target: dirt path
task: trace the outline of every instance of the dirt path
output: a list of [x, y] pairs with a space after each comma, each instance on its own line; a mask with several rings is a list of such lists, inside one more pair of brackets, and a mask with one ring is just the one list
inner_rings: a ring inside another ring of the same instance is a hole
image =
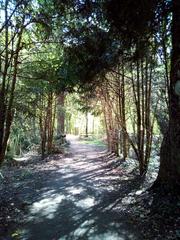
[[74, 240], [78, 239], [107, 240], [136, 240], [141, 238], [130, 217], [123, 202], [123, 200], [130, 191], [126, 189], [127, 179], [121, 180], [121, 185], [118, 181], [119, 177], [107, 163], [104, 159], [105, 153], [102, 148], [80, 143], [75, 139], [71, 139], [71, 145], [68, 153], [63, 157], [57, 155], [43, 162], [37, 164], [36, 169], [31, 168], [31, 164], [24, 180], [22, 179], [20, 184], [15, 184], [17, 194], [16, 198], [24, 201], [24, 214], [17, 224], [19, 229], [13, 229], [13, 233], [6, 238], [1, 236], [0, 239], [41, 240]]

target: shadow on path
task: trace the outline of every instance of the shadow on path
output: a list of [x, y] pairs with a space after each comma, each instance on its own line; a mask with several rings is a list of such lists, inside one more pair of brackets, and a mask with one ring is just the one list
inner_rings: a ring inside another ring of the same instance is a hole
[[[121, 172], [116, 173], [108, 163], [112, 158], [112, 156], [93, 146], [82, 144], [72, 139], [70, 150], [62, 159], [57, 156], [52, 157], [53, 164], [48, 165], [52, 161], [41, 163], [47, 165], [45, 170], [41, 165], [38, 171], [33, 173], [30, 181], [24, 184], [24, 188], [19, 190], [19, 197], [29, 199], [30, 202], [26, 213], [19, 231], [22, 233], [18, 239], [39, 240], [56, 240], [60, 239], [73, 240], [79, 239], [106, 240], [131, 240], [142, 239], [137, 229], [133, 226], [133, 222], [130, 215], [126, 210], [126, 201], [123, 201], [131, 191], [139, 188], [139, 179], [134, 178], [130, 179], [125, 178], [119, 182], [119, 175]], [[39, 174], [41, 176], [39, 182], [34, 183], [32, 179], [37, 179]]]

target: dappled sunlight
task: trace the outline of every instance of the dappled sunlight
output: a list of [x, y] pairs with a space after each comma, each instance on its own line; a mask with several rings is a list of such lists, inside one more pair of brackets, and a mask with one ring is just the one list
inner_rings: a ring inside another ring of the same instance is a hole
[[95, 220], [87, 220], [83, 222], [80, 226], [80, 227], [75, 230], [72, 235], [73, 235], [74, 238], [77, 239], [87, 233], [87, 232], [92, 230], [92, 227], [94, 223], [95, 225]]
[[0, 0], [0, 240], [130, 240], [173, 239], [180, 238], [179, 198], [180, 192], [180, 23], [180, 0], [120, 0], [63, 0]]
[[131, 196], [126, 196], [128, 197], [124, 197], [121, 201], [122, 204], [124, 205], [128, 205], [136, 202], [135, 198]]
[[108, 231], [105, 233], [101, 234], [97, 236], [95, 236], [89, 237], [89, 240], [122, 240], [126, 239], [124, 237], [120, 237], [118, 233], [113, 232], [109, 231]]
[[94, 206], [95, 202], [95, 199], [92, 197], [86, 197], [86, 198], [81, 200], [77, 202], [76, 201], [76, 206], [86, 209], [87, 207], [87, 209], [93, 206]]
[[55, 213], [59, 205], [65, 198], [65, 196], [64, 195], [52, 193], [52, 191], [46, 193], [47, 196], [39, 201], [34, 203], [33, 204], [30, 210], [30, 214], [29, 220], [36, 220], [38, 221], [43, 219], [44, 218], [52, 219], [54, 217], [54, 213]]
[[[71, 146], [72, 154], [68, 154], [63, 158], [59, 159], [53, 159], [48, 162], [50, 169], [47, 164], [44, 168], [48, 177], [40, 187], [37, 186], [35, 198], [32, 203], [28, 208], [28, 212], [26, 218], [26, 224], [22, 231], [22, 240], [28, 239], [45, 240], [53, 239], [54, 240], [74, 240], [78, 239], [117, 240], [140, 240], [139, 236], [131, 223], [126, 222], [126, 218], [125, 214], [119, 215], [119, 208], [120, 204], [126, 208], [126, 201], [128, 206], [127, 192], [124, 188], [124, 184], [128, 184], [128, 180], [119, 185], [118, 176], [121, 172], [117, 172], [117, 168], [111, 169], [111, 163], [113, 160], [113, 156], [107, 154], [107, 162], [103, 161], [106, 153], [102, 154], [89, 145], [81, 147], [72, 142]], [[52, 163], [56, 165], [53, 169]], [[77, 149], [78, 153], [76, 154]]]
[[71, 186], [73, 187], [70, 187], [66, 189], [69, 193], [73, 195], [80, 194], [87, 189], [81, 187], [77, 187]]
[[71, 173], [67, 173], [66, 175], [61, 178], [63, 179], [67, 179], [71, 178], [76, 174]]

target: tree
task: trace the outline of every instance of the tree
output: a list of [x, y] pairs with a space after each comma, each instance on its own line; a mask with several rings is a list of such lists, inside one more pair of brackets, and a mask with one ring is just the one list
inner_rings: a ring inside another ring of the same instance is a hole
[[179, 139], [180, 133], [180, 107], [179, 102], [180, 90], [180, 44], [179, 46], [180, 38], [180, 23], [179, 19], [180, 13], [180, 3], [178, 0], [166, 1], [157, 0], [151, 1], [143, 1], [143, 5], [141, 1], [124, 1], [110, 0], [107, 4], [107, 17], [112, 27], [112, 29], [119, 33], [120, 37], [128, 41], [129, 46], [132, 46], [138, 42], [142, 53], [147, 48], [143, 48], [148, 44], [150, 38], [154, 36], [155, 37], [158, 32], [158, 28], [164, 16], [166, 16], [172, 13], [172, 27], [171, 31], [172, 39], [171, 70], [170, 77], [169, 102], [169, 119], [168, 130], [165, 136], [161, 147], [160, 160], [160, 168], [157, 180], [154, 186], [162, 186], [165, 188], [174, 190], [179, 188], [180, 182], [180, 169], [179, 165], [180, 159], [180, 143]]
[[65, 99], [65, 94], [64, 92], [60, 92], [57, 97], [57, 134], [60, 136], [65, 134], [65, 111], [64, 107]]
[[[179, 102], [180, 90], [180, 47], [178, 43], [180, 42], [180, 23], [179, 19], [180, 11], [180, 4], [179, 0], [165, 1], [167, 0], [153, 0], [151, 1], [147, 0], [143, 1], [139, 0], [138, 1], [128, 0], [111, 0], [104, 2], [96, 0], [98, 1], [87, 1], [76, 3], [73, 1], [68, 1], [71, 7], [73, 3], [76, 5], [76, 9], [79, 15], [83, 16], [83, 19], [88, 19], [93, 16], [98, 17], [98, 24], [101, 25], [102, 19], [106, 19], [106, 31], [110, 37], [111, 43], [117, 41], [119, 49], [127, 50], [129, 48], [134, 49], [134, 53], [133, 60], [138, 59], [145, 54], [147, 49], [151, 46], [151, 40], [156, 39], [159, 34], [159, 30], [162, 25], [162, 21], [166, 18], [166, 21], [172, 21], [172, 30], [171, 28], [172, 42], [171, 71], [169, 82], [170, 82], [169, 95], [169, 119], [168, 130], [165, 136], [162, 144], [160, 158], [161, 163], [158, 177], [155, 185], [158, 186], [158, 185], [173, 189], [179, 187], [180, 183], [180, 169], [179, 165], [180, 157], [180, 142], [179, 138], [180, 134], [180, 107]], [[98, 64], [101, 70], [103, 69], [103, 65]], [[115, 61], [112, 61], [112, 65], [116, 65]], [[90, 22], [92, 27], [94, 21]], [[162, 48], [166, 48], [163, 43]], [[97, 71], [95, 74], [99, 73], [101, 71]], [[166, 65], [166, 73], [167, 71], [167, 63]], [[158, 46], [155, 50], [158, 51]], [[119, 55], [122, 52], [118, 51]], [[89, 78], [84, 80], [89, 81]], [[107, 48], [103, 50], [106, 52]], [[136, 49], [135, 46], [139, 46]]]
[[177, 0], [172, 0], [172, 27], [171, 31], [172, 37], [172, 46], [171, 65], [170, 82], [169, 116], [169, 121], [168, 130], [164, 137], [164, 139], [161, 147], [160, 162], [160, 168], [159, 172], [158, 177], [155, 183], [155, 186], [161, 186], [170, 188], [172, 190], [178, 190], [180, 186], [180, 106], [179, 102], [180, 94], [180, 44], [179, 46], [180, 38], [180, 23], [179, 19], [180, 13], [180, 2]]
[[[120, 78], [115, 85], [113, 80], [109, 84], [110, 88], [106, 86], [105, 79], [106, 72], [111, 72], [110, 67], [117, 67], [120, 58], [125, 62], [132, 62], [137, 74], [136, 78], [132, 83], [135, 102], [137, 126], [136, 136], [137, 144], [131, 141], [141, 167], [140, 168], [141, 175], [145, 173], [147, 169], [151, 151], [152, 133], [152, 124], [150, 120], [151, 116], [150, 111], [151, 93], [151, 78], [149, 78], [151, 70], [148, 66], [150, 61], [147, 56], [143, 56], [143, 50], [147, 49], [147, 45], [150, 41], [146, 41], [148, 37], [143, 38], [136, 34], [139, 31], [143, 32], [147, 25], [151, 15], [155, 16], [154, 7], [147, 3], [147, 7], [151, 6], [150, 13], [146, 9], [143, 13], [145, 23], [142, 28], [139, 14], [142, 6], [136, 3], [132, 3], [137, 9], [138, 13], [134, 13], [132, 9], [130, 9], [139, 22], [138, 25], [138, 30], [134, 30], [135, 24], [129, 18], [131, 15], [129, 12], [127, 17], [123, 11], [127, 12], [125, 8], [127, 3], [122, 1], [119, 8], [119, 2], [113, 1], [108, 1], [107, 4], [97, 1], [86, 1], [77, 3], [74, 1], [70, 1], [66, 4], [70, 7], [73, 18], [73, 24], [69, 24], [67, 28], [66, 36], [69, 35], [69, 45], [66, 50], [66, 54], [69, 58], [67, 62], [71, 67], [71, 71], [74, 67], [74, 74], [76, 77], [75, 85], [77, 85], [83, 89], [87, 86], [95, 89], [98, 85], [101, 90], [101, 100], [103, 108], [106, 126], [109, 150], [119, 154], [119, 144], [118, 133], [121, 127], [122, 131], [121, 138], [124, 158], [127, 156], [127, 136], [130, 141], [130, 139], [126, 130], [125, 107], [124, 80], [124, 63], [121, 64], [122, 72]], [[124, 26], [124, 18], [128, 19], [129, 29]], [[117, 15], [116, 9], [122, 11], [120, 19]], [[118, 32], [113, 29], [114, 25], [119, 30], [120, 34], [115, 34]], [[110, 89], [114, 87], [119, 89], [113, 93]], [[112, 8], [111, 2], [117, 6], [117, 9]], [[117, 102], [114, 101], [114, 97], [120, 100]], [[125, 44], [124, 38], [130, 42]], [[115, 10], [115, 16], [111, 11]], [[130, 31], [134, 31], [132, 37]], [[81, 19], [82, 24], [78, 24]], [[110, 24], [106, 24], [108, 19]], [[119, 110], [115, 107], [119, 105]], [[72, 9], [78, 9], [74, 12]], [[121, 24], [116, 22], [120, 20]], [[135, 87], [136, 83], [139, 86]], [[72, 6], [74, 2], [74, 8]], [[106, 12], [106, 7], [108, 11]]]
[[[30, 47], [32, 43], [31, 33], [36, 30], [36, 33], [49, 28], [47, 24], [51, 22], [46, 13], [46, 11], [52, 12], [50, 11], [50, 7], [45, 11], [41, 11], [44, 10], [42, 1], [38, 1], [34, 5], [34, 1], [28, 0], [14, 1], [4, 0], [0, 1], [1, 7], [2, 16], [0, 26], [0, 44], [1, 42], [0, 51], [0, 165], [4, 162], [7, 145], [10, 133], [14, 115], [15, 109], [14, 105], [15, 93], [16, 86], [18, 81], [21, 76], [19, 76], [20, 71], [23, 63], [26, 51], [30, 51]], [[47, 37], [49, 31], [44, 31]], [[33, 28], [34, 23], [36, 23], [36, 29]]]
[[57, 71], [58, 70], [62, 60], [62, 50], [61, 46], [57, 46], [57, 44], [40, 42], [34, 43], [36, 51], [34, 53], [33, 49], [30, 56], [24, 63], [24, 67], [21, 72], [24, 73], [23, 78], [24, 89], [22, 90], [28, 95], [28, 99], [33, 98], [33, 101], [29, 102], [29, 108], [33, 108], [34, 114], [38, 127], [40, 138], [40, 146], [42, 158], [44, 158], [46, 154], [50, 154], [53, 152], [54, 148], [55, 121], [57, 113], [58, 98], [59, 92], [59, 81]]
[[15, 88], [17, 80], [17, 76], [20, 62], [20, 53], [23, 48], [23, 34], [27, 25], [27, 15], [25, 10], [29, 7], [26, 1], [22, 1], [19, 3], [12, 4], [12, 10], [10, 10], [10, 4], [8, 0], [6, 0], [4, 4], [4, 12], [5, 18], [2, 24], [0, 29], [1, 35], [0, 62], [1, 66], [0, 89], [0, 149], [0, 165], [3, 163], [5, 155], [8, 140], [13, 119], [14, 113], [13, 105]]

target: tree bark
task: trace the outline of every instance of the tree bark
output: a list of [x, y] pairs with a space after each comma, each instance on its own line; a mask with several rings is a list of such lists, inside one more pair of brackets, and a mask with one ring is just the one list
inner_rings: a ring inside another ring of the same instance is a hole
[[[15, 88], [17, 79], [18, 66], [19, 62], [19, 54], [21, 50], [22, 35], [23, 33], [24, 28], [25, 14], [22, 19], [21, 26], [17, 35], [18, 38], [17, 41], [16, 47], [14, 52], [10, 57], [8, 53], [9, 49], [8, 34], [9, 34], [8, 25], [5, 26], [5, 62], [2, 77], [2, 85], [0, 89], [0, 142], [0, 166], [3, 164], [5, 157], [6, 150], [11, 128], [12, 123], [14, 114], [13, 105]], [[6, 83], [7, 81], [7, 76], [8, 70], [10, 67], [10, 62], [13, 61], [13, 69], [12, 78], [11, 82]], [[8, 1], [6, 1], [5, 6], [5, 19], [7, 22], [8, 16]], [[8, 89], [9, 91], [5, 90]]]
[[59, 94], [57, 98], [57, 109], [58, 107], [57, 114], [57, 131], [58, 135], [63, 135], [65, 131], [65, 118], [64, 107], [65, 95], [63, 92]]
[[88, 112], [87, 109], [85, 114], [86, 122], [85, 133], [85, 137], [88, 137]]

